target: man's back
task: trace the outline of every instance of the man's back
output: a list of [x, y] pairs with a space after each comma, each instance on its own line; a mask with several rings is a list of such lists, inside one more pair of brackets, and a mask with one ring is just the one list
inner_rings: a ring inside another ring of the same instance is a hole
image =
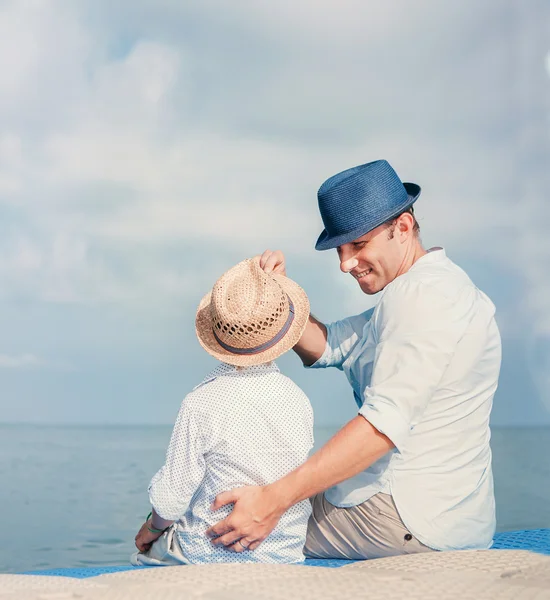
[[231, 511], [230, 505], [214, 513], [209, 508], [217, 494], [238, 487], [271, 483], [294, 469], [305, 461], [313, 444], [313, 417], [309, 401], [303, 392], [289, 379], [281, 374], [274, 363], [249, 367], [241, 369], [222, 363], [184, 399], [169, 448], [165, 465], [152, 480], [150, 488], [151, 503], [163, 518], [178, 520], [177, 533], [182, 552], [190, 563], [231, 562], [295, 562], [303, 560], [302, 552], [310, 509], [309, 501], [299, 503], [284, 514], [275, 530], [256, 551], [238, 554], [227, 551], [224, 547], [214, 546], [205, 535], [206, 529]]
[[[440, 251], [432, 255], [434, 259], [410, 271], [410, 281], [431, 289], [432, 300], [448, 305], [441, 310], [449, 320], [448, 328], [457, 339], [447, 359], [447, 365], [428, 402], [411, 423], [411, 431], [401, 451], [392, 458], [393, 481], [392, 490], [402, 518], [433, 546], [444, 549], [489, 547], [494, 533], [495, 512], [491, 458], [489, 421], [494, 395], [497, 388], [501, 359], [501, 341], [495, 318], [495, 307], [489, 298], [472, 283], [466, 274]], [[436, 323], [438, 318], [434, 313], [433, 319]]]
[[491, 463], [489, 417], [498, 380], [501, 357], [501, 341], [494, 317], [495, 306], [447, 256], [442, 249], [435, 249], [416, 262], [410, 270], [387, 286], [374, 310], [328, 325], [327, 351], [315, 366], [336, 366], [343, 369], [352, 385], [360, 413], [391, 440], [396, 448], [358, 475], [326, 491], [327, 500], [338, 506], [358, 505], [380, 492], [392, 495], [401, 518], [411, 533], [425, 545], [439, 550], [489, 547], [494, 532], [495, 516]]

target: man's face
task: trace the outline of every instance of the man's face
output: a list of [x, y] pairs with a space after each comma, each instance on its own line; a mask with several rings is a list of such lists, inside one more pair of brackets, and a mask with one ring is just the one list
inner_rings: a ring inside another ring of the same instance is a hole
[[[404, 267], [410, 244], [406, 243], [410, 238], [409, 232], [405, 231], [405, 239], [400, 217], [395, 224], [393, 231], [386, 225], [382, 225], [354, 241], [342, 245], [337, 248], [341, 270], [346, 273], [350, 273], [358, 282], [360, 287], [364, 293], [371, 295], [380, 291], [404, 271]], [[406, 223], [404, 229], [408, 229]]]

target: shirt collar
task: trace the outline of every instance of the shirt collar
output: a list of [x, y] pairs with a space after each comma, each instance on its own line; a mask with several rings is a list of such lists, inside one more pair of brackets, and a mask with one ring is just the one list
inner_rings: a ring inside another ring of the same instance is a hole
[[442, 261], [446, 258], [446, 253], [443, 247], [433, 247], [428, 250], [426, 254], [419, 259], [412, 265], [410, 269], [414, 269], [417, 265], [421, 264], [423, 265], [427, 264], [431, 264]]
[[270, 361], [272, 362], [249, 366], [239, 369], [235, 366], [227, 363], [221, 362], [203, 379], [204, 380], [192, 389], [194, 390], [218, 377], [226, 375], [235, 376], [248, 376], [252, 374], [262, 374], [274, 372], [279, 374], [280, 370], [274, 361]]

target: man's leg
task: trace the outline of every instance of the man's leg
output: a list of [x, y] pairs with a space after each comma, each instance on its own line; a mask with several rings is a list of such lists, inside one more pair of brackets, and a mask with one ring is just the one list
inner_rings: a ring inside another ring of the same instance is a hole
[[323, 493], [312, 498], [312, 514], [309, 521], [304, 554], [312, 558], [363, 559], [434, 551], [420, 542], [407, 530], [400, 517], [391, 496], [379, 493], [359, 506], [344, 508], [335, 507], [326, 500]]

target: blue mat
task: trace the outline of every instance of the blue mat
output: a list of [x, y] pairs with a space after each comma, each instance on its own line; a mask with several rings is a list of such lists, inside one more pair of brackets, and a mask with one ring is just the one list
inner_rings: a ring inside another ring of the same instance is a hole
[[[493, 549], [520, 549], [550, 555], [550, 529], [537, 529], [535, 530], [523, 530], [499, 533], [495, 534]], [[67, 568], [33, 571], [28, 571], [22, 574], [61, 576], [83, 579], [109, 573], [156, 567], [134, 567], [129, 565], [125, 566], [92, 567], [74, 568]], [[337, 568], [358, 561], [348, 560], [337, 560], [308, 559], [301, 565], [329, 568]]]

